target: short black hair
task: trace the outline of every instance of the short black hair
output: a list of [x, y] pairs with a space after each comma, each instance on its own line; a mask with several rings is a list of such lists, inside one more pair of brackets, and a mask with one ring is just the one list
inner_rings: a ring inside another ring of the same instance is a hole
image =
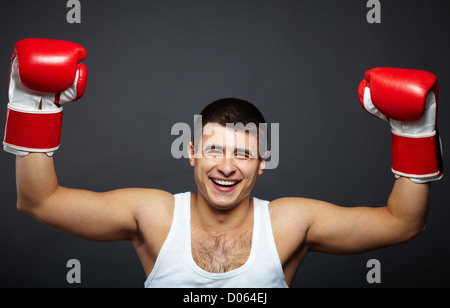
[[216, 123], [224, 126], [228, 123], [241, 123], [245, 125], [253, 122], [257, 127], [261, 123], [265, 123], [264, 117], [257, 107], [248, 101], [236, 98], [224, 98], [215, 101], [206, 106], [201, 112], [202, 120], [202, 128], [208, 123]]

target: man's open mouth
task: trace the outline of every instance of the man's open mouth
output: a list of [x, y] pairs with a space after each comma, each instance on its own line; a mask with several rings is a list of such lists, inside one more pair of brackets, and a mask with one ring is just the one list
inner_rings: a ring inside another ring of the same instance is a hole
[[223, 187], [232, 187], [236, 185], [240, 181], [227, 180], [211, 179], [216, 185]]

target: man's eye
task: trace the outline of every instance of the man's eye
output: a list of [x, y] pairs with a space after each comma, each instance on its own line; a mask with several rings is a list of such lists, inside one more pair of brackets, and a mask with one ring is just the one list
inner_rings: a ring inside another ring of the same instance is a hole
[[249, 155], [247, 153], [241, 152], [237, 152], [236, 155], [237, 158], [249, 158]]
[[216, 157], [223, 154], [222, 153], [220, 150], [213, 149], [209, 149], [205, 151], [204, 154], [209, 157]]

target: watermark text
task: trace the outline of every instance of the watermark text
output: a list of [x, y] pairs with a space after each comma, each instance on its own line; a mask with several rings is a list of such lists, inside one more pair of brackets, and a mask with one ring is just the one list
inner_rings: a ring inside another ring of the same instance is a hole
[[[265, 160], [265, 169], [275, 169], [279, 163], [279, 123], [270, 123], [270, 151], [268, 148], [268, 131], [269, 127], [267, 123], [260, 123], [258, 126], [252, 122], [245, 125], [241, 123], [227, 123], [225, 127], [229, 131], [237, 132], [240, 137], [238, 137], [234, 134], [227, 134], [223, 133], [223, 126], [217, 123], [208, 123], [202, 127], [201, 115], [194, 115], [194, 138], [193, 146], [196, 150], [193, 158], [210, 157], [231, 157], [244, 159], [246, 158], [253, 159], [257, 158]], [[177, 159], [190, 157], [189, 146], [192, 140], [192, 131], [190, 126], [186, 123], [181, 122], [173, 125], [171, 131], [171, 136], [179, 136], [173, 142], [171, 146], [171, 153], [173, 157]]]

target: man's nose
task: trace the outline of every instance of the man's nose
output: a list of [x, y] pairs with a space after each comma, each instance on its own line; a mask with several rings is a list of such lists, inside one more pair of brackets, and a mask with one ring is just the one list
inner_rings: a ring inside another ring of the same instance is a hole
[[235, 172], [236, 170], [235, 161], [234, 163], [234, 158], [230, 157], [223, 157], [219, 163], [218, 164], [217, 169], [226, 176], [228, 176]]

